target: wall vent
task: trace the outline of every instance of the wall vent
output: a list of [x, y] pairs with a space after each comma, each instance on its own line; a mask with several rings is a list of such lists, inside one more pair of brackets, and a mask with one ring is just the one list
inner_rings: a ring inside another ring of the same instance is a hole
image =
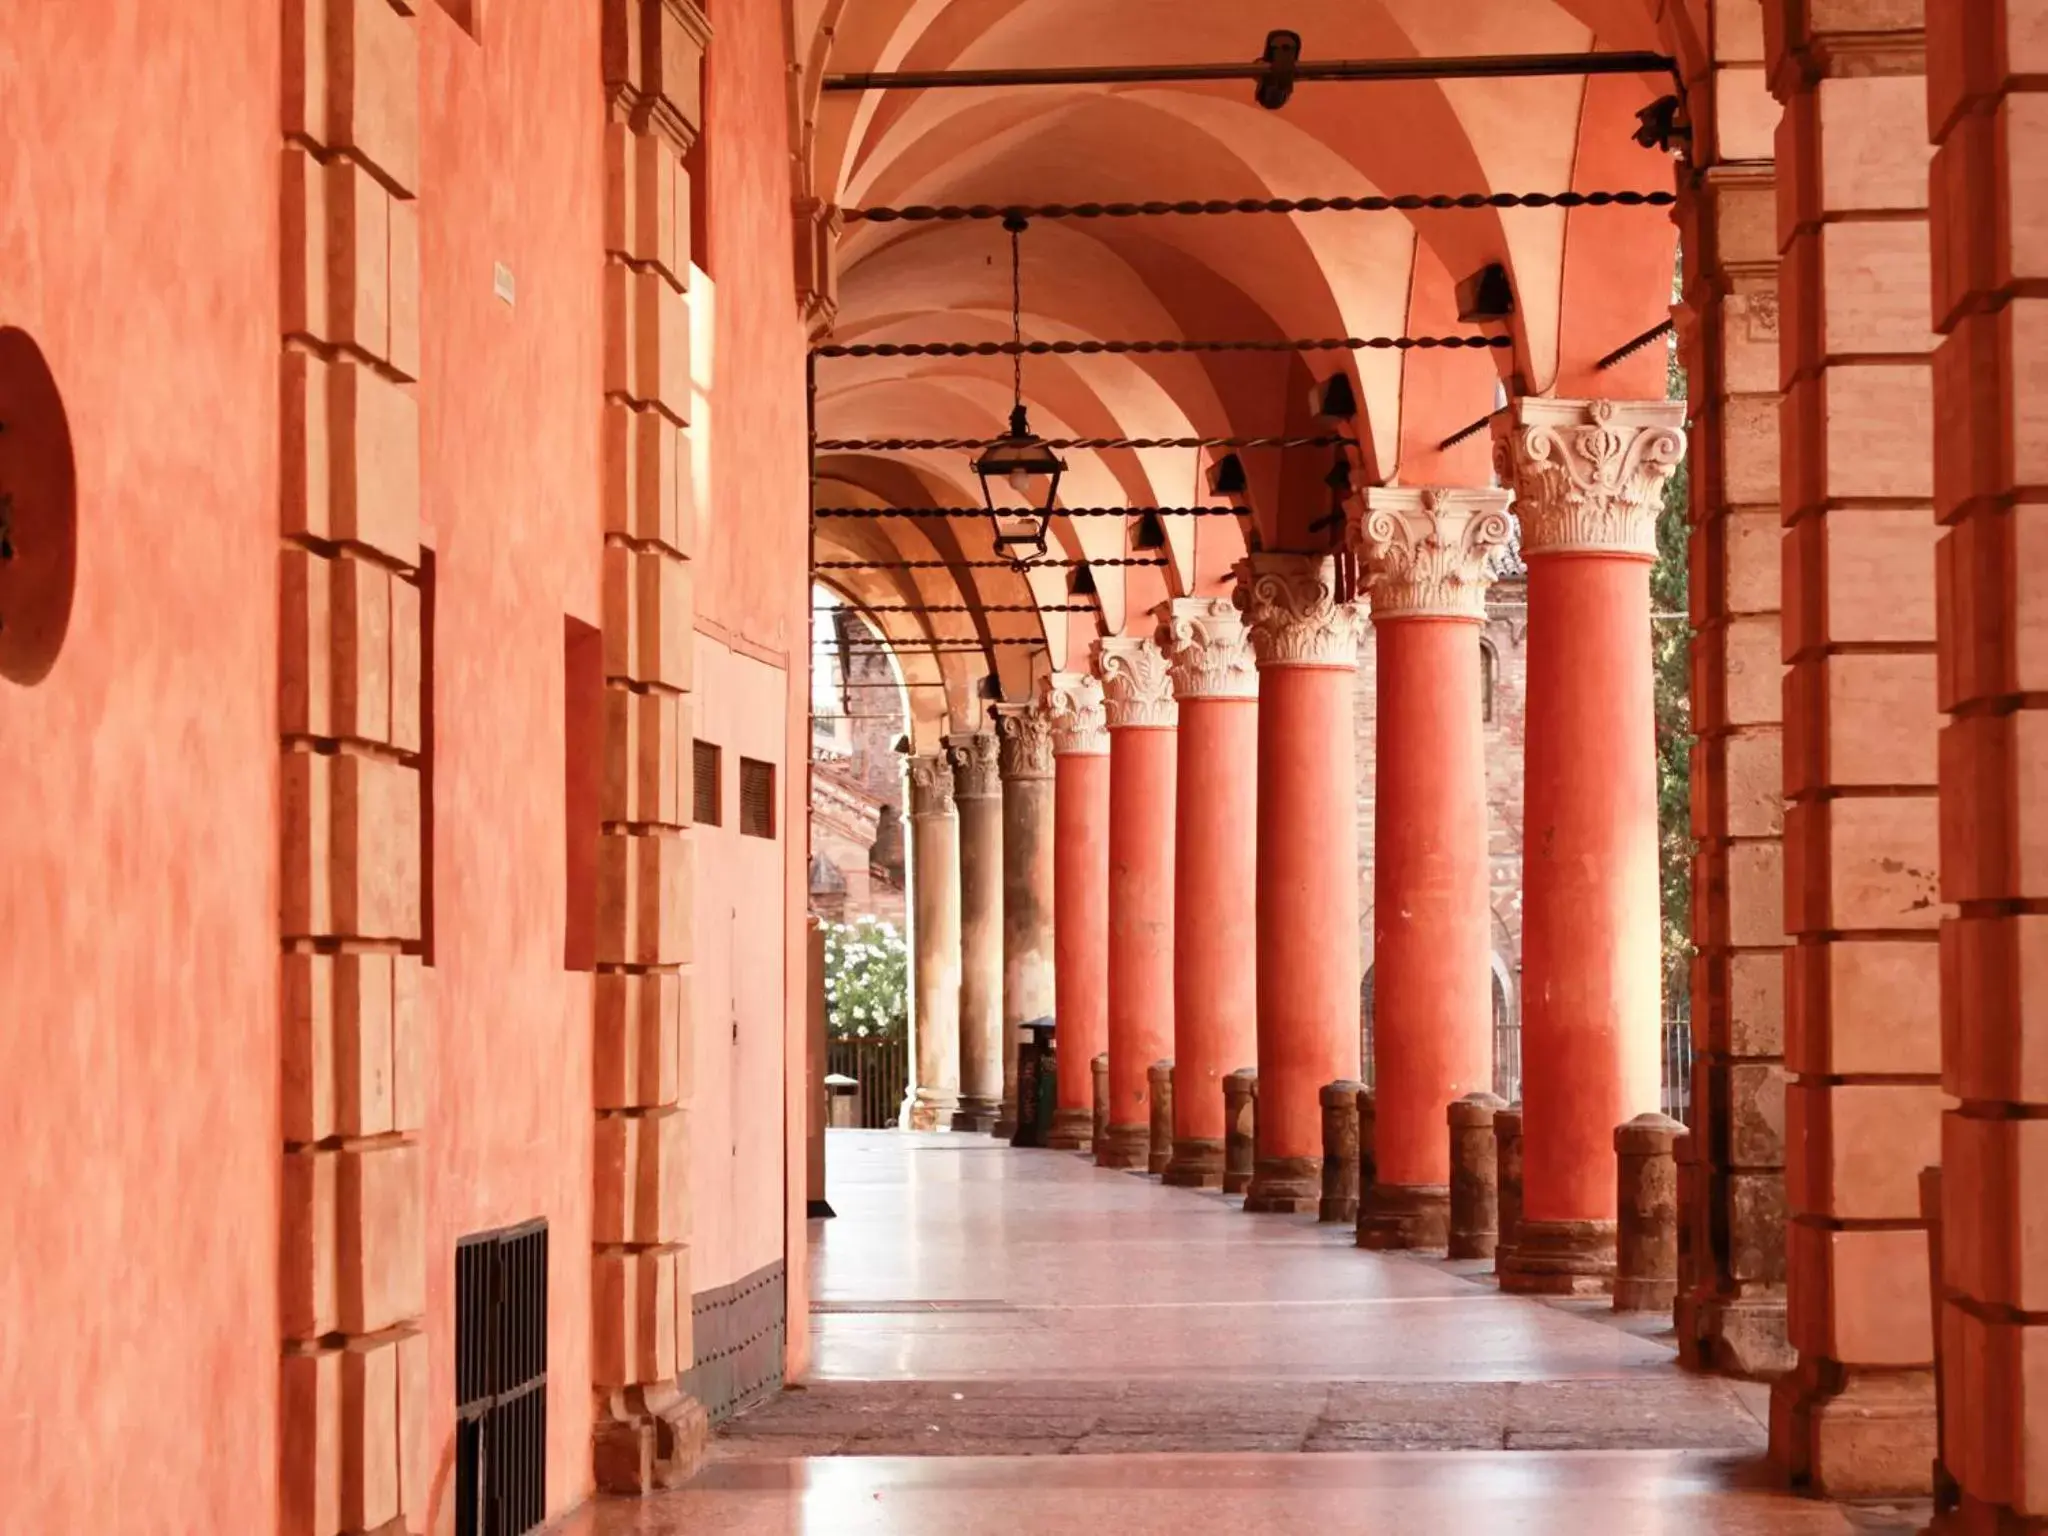
[[537, 1529], [545, 1518], [547, 1430], [548, 1227], [542, 1218], [521, 1225], [462, 1238], [456, 1246], [456, 1350], [457, 1422], [454, 1489], [455, 1536], [516, 1536]]
[[698, 825], [715, 827], [722, 825], [722, 752], [717, 745], [697, 739], [693, 746], [693, 820]]
[[740, 830], [743, 835], [771, 839], [776, 836], [775, 795], [775, 769], [772, 763], [742, 757], [740, 765]]

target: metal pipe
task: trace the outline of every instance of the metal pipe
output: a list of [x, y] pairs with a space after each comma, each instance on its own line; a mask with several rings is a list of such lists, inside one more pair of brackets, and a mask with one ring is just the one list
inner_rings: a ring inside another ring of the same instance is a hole
[[[1290, 70], [1294, 81], [1358, 83], [1675, 73], [1674, 59], [1656, 52], [1635, 52], [1499, 55], [1398, 59], [1299, 61]], [[1205, 64], [1080, 66], [973, 70], [889, 71], [827, 75], [821, 85], [826, 92], [1060, 86], [1094, 86], [1266, 80], [1273, 67], [1262, 60]]]

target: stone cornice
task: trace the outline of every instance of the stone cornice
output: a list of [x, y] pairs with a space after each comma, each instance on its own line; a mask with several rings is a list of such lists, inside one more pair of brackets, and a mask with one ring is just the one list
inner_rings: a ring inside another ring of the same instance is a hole
[[1524, 558], [1566, 553], [1600, 553], [1655, 559], [1656, 524], [1665, 485], [1685, 455], [1683, 401], [1564, 400], [1525, 396], [1515, 401], [1496, 431], [1496, 463], [1502, 482], [1514, 486]]
[[956, 800], [1000, 798], [1001, 788], [998, 767], [998, 742], [992, 732], [950, 734], [944, 738], [946, 754], [952, 765], [954, 776], [954, 792]]
[[1054, 773], [1053, 752], [1053, 723], [1043, 705], [1033, 702], [992, 704], [989, 710], [1000, 741], [1000, 772], [1004, 783], [1052, 778]]
[[1169, 661], [1176, 699], [1182, 702], [1213, 699], [1250, 700], [1258, 696], [1258, 676], [1249, 632], [1234, 602], [1229, 597], [1171, 598], [1153, 610], [1159, 622], [1155, 640]]
[[1102, 682], [1107, 723], [1111, 730], [1126, 728], [1175, 728], [1178, 723], [1178, 707], [1174, 697], [1171, 674], [1164, 653], [1152, 640], [1141, 637], [1116, 636], [1099, 639], [1094, 646], [1095, 669]]
[[913, 819], [949, 816], [955, 812], [953, 767], [944, 751], [910, 756], [906, 761], [906, 772], [909, 783], [909, 814]]
[[1269, 553], [1250, 555], [1236, 566], [1235, 606], [1244, 614], [1260, 669], [1283, 667], [1353, 668], [1356, 664], [1357, 641], [1365, 620], [1361, 604], [1335, 601], [1335, 558], [1325, 554]]
[[1513, 529], [1506, 511], [1512, 493], [1498, 489], [1377, 487], [1366, 490], [1362, 506], [1354, 508], [1348, 532], [1351, 544], [1369, 575], [1372, 619], [1376, 624], [1402, 618], [1453, 618], [1484, 622], [1492, 554], [1506, 543]]
[[1040, 707], [1051, 722], [1054, 756], [1081, 755], [1106, 755], [1109, 747], [1101, 684], [1086, 674], [1054, 673], [1039, 679]]

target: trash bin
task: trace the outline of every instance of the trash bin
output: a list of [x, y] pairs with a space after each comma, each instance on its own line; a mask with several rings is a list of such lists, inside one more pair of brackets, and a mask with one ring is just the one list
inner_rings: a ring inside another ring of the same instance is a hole
[[828, 1074], [824, 1080], [827, 1097], [827, 1112], [826, 1123], [828, 1128], [858, 1128], [861, 1123], [858, 1096], [859, 1085], [857, 1079], [839, 1074]]
[[1018, 1122], [1010, 1144], [1015, 1147], [1042, 1147], [1046, 1146], [1056, 1099], [1056, 1070], [1053, 1041], [1053, 1029], [1050, 1023], [1033, 1023], [1019, 1028], [1017, 1066]]

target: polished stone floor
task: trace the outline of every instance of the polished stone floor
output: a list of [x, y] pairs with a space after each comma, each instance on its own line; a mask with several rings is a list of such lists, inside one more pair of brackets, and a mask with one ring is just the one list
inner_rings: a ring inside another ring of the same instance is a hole
[[1680, 1373], [1655, 1320], [1619, 1324], [1599, 1307], [1502, 1297], [1476, 1266], [1357, 1251], [1346, 1232], [1299, 1217], [1247, 1217], [1225, 1196], [1161, 1188], [1156, 1180], [1098, 1170], [1072, 1154], [1012, 1151], [984, 1138], [841, 1132], [830, 1137], [829, 1195], [838, 1219], [813, 1224], [815, 1371], [808, 1382], [728, 1424], [706, 1472], [686, 1490], [647, 1501], [592, 1506], [564, 1526], [571, 1536], [843, 1532], [1328, 1532], [1805, 1533], [1914, 1529], [1911, 1511], [1847, 1511], [1774, 1492], [1764, 1465], [1761, 1392]]

